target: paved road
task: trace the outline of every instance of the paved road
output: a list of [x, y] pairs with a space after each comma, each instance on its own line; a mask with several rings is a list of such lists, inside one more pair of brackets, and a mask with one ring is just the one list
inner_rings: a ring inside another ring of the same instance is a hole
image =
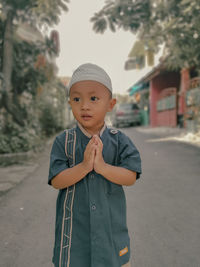
[[0, 250], [0, 267], [52, 267], [51, 261], [54, 235], [54, 224], [55, 210], [57, 191], [48, 186], [47, 183], [49, 156], [50, 150], [48, 147], [39, 157], [38, 161], [39, 165], [38, 169], [15, 188], [10, 191], [0, 199], [0, 231], [1, 235]]
[[[200, 148], [195, 147], [184, 143], [172, 142], [160, 142], [158, 137], [139, 133], [130, 128], [125, 130], [125, 133], [133, 139], [141, 153], [143, 165], [143, 174], [141, 179], [137, 181], [133, 187], [130, 187], [126, 189], [128, 204], [128, 222], [133, 245], [132, 254], [134, 261], [133, 267], [200, 267], [200, 199], [199, 195], [200, 191]], [[149, 142], [152, 138], [156, 142]]]
[[[134, 128], [127, 128], [122, 130], [132, 138], [140, 151], [143, 163], [143, 176], [131, 187], [126, 187], [128, 214], [128, 222], [131, 239], [132, 249], [132, 267], [200, 267], [200, 211], [199, 213], [200, 201], [199, 195], [200, 189], [200, 149], [187, 144], [172, 142], [147, 142], [151, 139], [156, 140], [156, 136], [149, 135], [139, 132]], [[54, 232], [54, 222], [57, 191], [46, 185], [48, 172], [49, 156], [49, 147], [39, 157], [39, 166], [36, 171], [15, 188], [10, 191], [0, 199], [0, 230], [1, 234], [0, 253], [0, 267], [52, 267], [51, 260], [53, 246]]]

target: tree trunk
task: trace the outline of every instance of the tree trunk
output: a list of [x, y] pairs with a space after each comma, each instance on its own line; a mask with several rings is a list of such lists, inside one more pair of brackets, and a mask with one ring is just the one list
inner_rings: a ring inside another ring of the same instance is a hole
[[4, 36], [3, 55], [3, 67], [2, 69], [4, 81], [3, 88], [3, 95], [1, 103], [5, 108], [8, 113], [12, 116], [14, 121], [21, 126], [24, 126], [24, 123], [22, 119], [20, 114], [20, 110], [17, 108], [13, 102], [12, 84], [11, 77], [12, 79], [13, 61], [13, 12], [9, 11], [7, 15], [7, 17]]
[[11, 81], [12, 70], [13, 60], [13, 26], [12, 22], [13, 18], [12, 11], [9, 11], [7, 15], [4, 37], [3, 54], [3, 69], [4, 85], [4, 89], [8, 95], [10, 93], [12, 88]]

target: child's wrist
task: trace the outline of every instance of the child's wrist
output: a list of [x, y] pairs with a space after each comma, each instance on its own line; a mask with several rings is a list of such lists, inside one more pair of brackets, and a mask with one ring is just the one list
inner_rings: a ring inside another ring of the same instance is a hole
[[97, 174], [98, 173], [103, 176], [106, 176], [107, 171], [109, 167], [109, 164], [108, 164], [104, 162], [101, 166], [102, 167], [98, 168]]
[[84, 161], [80, 163], [80, 167], [81, 167], [83, 173], [86, 175], [91, 171], [87, 164], [86, 165]]

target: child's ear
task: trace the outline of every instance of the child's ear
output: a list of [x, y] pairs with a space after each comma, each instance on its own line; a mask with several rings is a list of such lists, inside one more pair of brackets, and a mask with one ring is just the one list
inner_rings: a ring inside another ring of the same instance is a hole
[[108, 112], [112, 111], [117, 101], [115, 98], [112, 98], [110, 101], [109, 105]]

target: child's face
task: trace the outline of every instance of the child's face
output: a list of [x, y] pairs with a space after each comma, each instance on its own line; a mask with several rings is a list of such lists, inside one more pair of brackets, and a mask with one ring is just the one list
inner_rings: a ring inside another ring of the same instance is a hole
[[102, 84], [95, 81], [83, 81], [75, 83], [71, 88], [70, 91], [70, 98], [69, 102], [71, 106], [73, 114], [76, 119], [88, 132], [92, 134], [97, 133], [101, 129], [104, 124], [104, 120], [106, 113], [112, 110], [116, 102], [116, 99], [112, 99], [109, 90]]

